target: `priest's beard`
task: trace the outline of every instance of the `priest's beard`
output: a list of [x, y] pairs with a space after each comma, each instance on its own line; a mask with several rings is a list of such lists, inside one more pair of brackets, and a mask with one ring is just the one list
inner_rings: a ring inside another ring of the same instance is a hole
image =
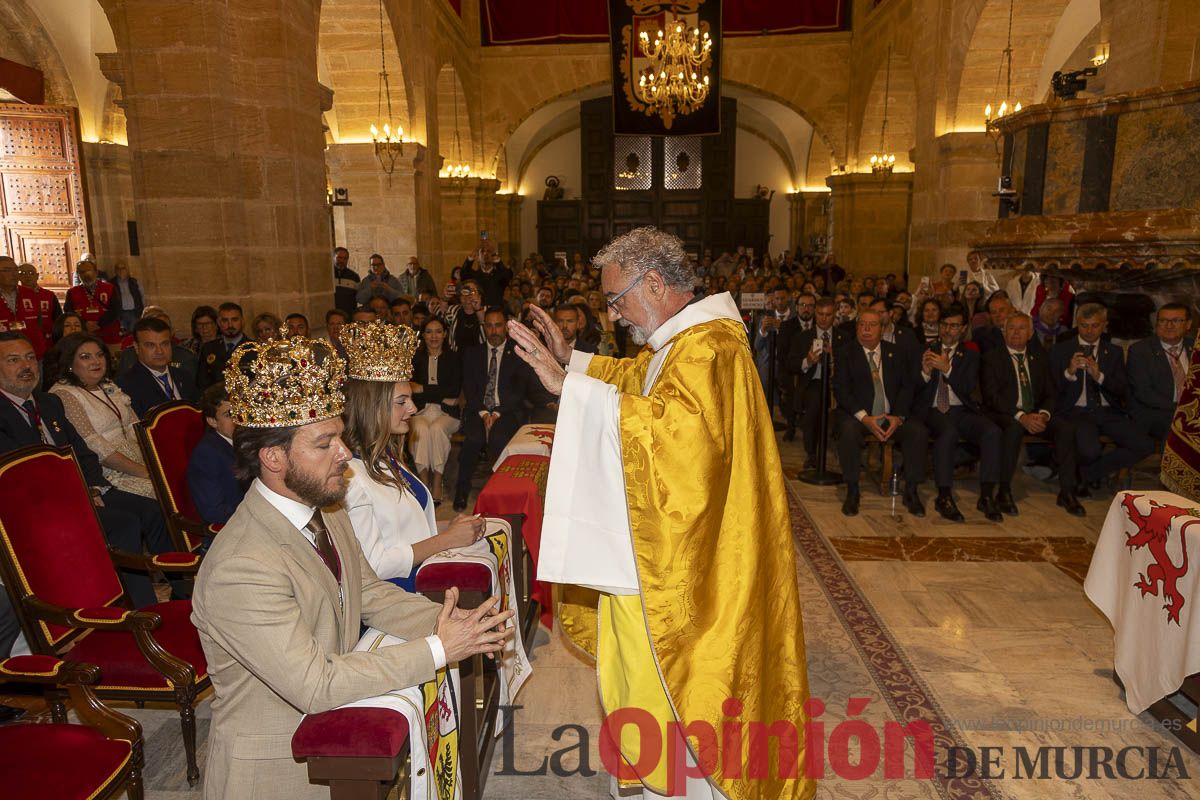
[[[635, 324], [623, 317], [617, 322], [622, 326], [628, 328], [630, 332], [630, 336], [636, 345], [640, 346], [646, 344], [653, 331]], [[640, 297], [630, 298], [630, 302], [636, 302], [647, 316], [652, 316]]]
[[345, 497], [347, 489], [347, 482], [343, 474], [339, 479], [335, 489], [328, 488], [328, 476], [305, 472], [290, 462], [284, 474], [284, 484], [304, 502], [318, 508], [322, 508], [339, 504]]

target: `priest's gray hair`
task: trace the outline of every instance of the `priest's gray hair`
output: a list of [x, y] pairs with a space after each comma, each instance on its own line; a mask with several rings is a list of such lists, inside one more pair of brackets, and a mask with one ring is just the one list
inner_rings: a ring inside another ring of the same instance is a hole
[[623, 275], [631, 279], [637, 279], [651, 270], [657, 271], [672, 289], [691, 291], [695, 283], [694, 267], [684, 248], [683, 242], [677, 237], [651, 226], [635, 229], [616, 238], [598, 252], [592, 263], [601, 269], [611, 264], [617, 265]]

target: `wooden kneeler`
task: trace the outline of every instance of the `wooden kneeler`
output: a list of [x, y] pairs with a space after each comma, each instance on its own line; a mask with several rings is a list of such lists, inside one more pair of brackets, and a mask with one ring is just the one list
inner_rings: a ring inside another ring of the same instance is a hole
[[296, 760], [306, 760], [310, 782], [329, 785], [331, 800], [384, 800], [397, 778], [406, 780], [409, 751], [408, 741], [409, 729], [407, 720], [402, 713], [387, 708], [363, 708], [336, 709], [306, 716], [292, 737], [292, 752]]

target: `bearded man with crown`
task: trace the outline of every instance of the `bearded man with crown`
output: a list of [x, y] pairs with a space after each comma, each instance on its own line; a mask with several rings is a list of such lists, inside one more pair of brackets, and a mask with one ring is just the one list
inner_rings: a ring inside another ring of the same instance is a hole
[[[604, 764], [614, 776], [613, 794], [744, 800], [807, 800], [817, 787], [804, 773], [807, 676], [794, 551], [780, 460], [772, 423], [740, 315], [729, 293], [696, 298], [694, 270], [679, 238], [647, 226], [618, 237], [595, 256], [611, 319], [629, 328], [634, 343], [647, 345], [635, 358], [622, 359], [571, 352], [548, 316], [532, 307], [533, 319], [545, 342], [519, 323], [508, 323], [519, 354], [560, 402], [546, 496], [537, 578], [560, 585], [559, 621], [575, 643], [595, 656], [606, 730], [621, 759]], [[733, 718], [738, 730], [792, 730], [764, 760], [751, 741], [748, 755], [723, 734]]]
[[[442, 607], [380, 579], [364, 558], [341, 502], [346, 494], [346, 466], [352, 455], [342, 440], [344, 364], [327, 342], [298, 338], [241, 344], [231, 356], [224, 375], [236, 426], [233, 438], [240, 478], [252, 481], [245, 498], [206, 554], [194, 587], [192, 620], [197, 627], [215, 692], [203, 791], [204, 800], [316, 800], [328, 797], [328, 786], [309, 784], [306, 766], [293, 759], [289, 743], [304, 716], [436, 680], [437, 670], [478, 653], [498, 653], [509, 634], [504, 625], [511, 612], [497, 612], [491, 602], [471, 611], [456, 608], [458, 592], [450, 590]], [[360, 629], [365, 625], [405, 643], [369, 650], [360, 647]]]

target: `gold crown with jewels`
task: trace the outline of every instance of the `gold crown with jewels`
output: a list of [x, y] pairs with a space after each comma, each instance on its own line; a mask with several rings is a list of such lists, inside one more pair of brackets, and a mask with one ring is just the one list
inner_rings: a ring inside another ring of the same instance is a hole
[[395, 325], [379, 321], [364, 323], [350, 323], [345, 325], [340, 334], [340, 342], [346, 353], [348, 362], [347, 375], [349, 379], [377, 382], [401, 382], [411, 380], [413, 372], [413, 358], [419, 346], [419, 335], [408, 325]]
[[286, 427], [308, 424], [340, 415], [344, 407], [344, 396], [341, 388], [345, 378], [345, 365], [331, 344], [322, 340], [296, 337], [262, 342], [244, 342], [234, 350], [224, 371], [226, 388], [231, 402], [231, 416], [237, 425], [248, 427]]

